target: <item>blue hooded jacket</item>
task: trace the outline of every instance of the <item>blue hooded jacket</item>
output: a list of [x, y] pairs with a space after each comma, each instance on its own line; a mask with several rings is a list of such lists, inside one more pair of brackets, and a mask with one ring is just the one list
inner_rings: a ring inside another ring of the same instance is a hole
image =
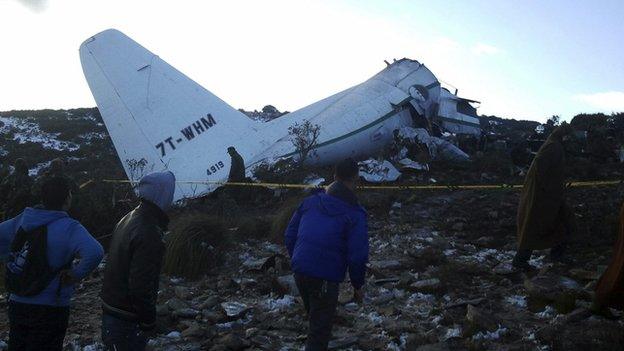
[[[33, 208], [26, 208], [23, 213], [7, 221], [0, 223], [0, 258], [5, 258], [10, 251], [11, 244], [19, 228], [22, 227], [26, 232], [47, 224], [47, 246], [48, 262], [52, 269], [58, 269], [69, 262], [76, 258], [80, 259], [79, 263], [71, 268], [72, 277], [78, 280], [82, 279], [98, 266], [103, 257], [103, 248], [78, 221], [72, 219], [63, 211], [55, 211]], [[58, 275], [40, 294], [30, 297], [23, 297], [12, 294], [9, 300], [21, 303], [28, 304], [56, 306], [69, 306], [74, 286], [64, 286], [57, 295], [60, 282]]]
[[352, 285], [357, 289], [364, 285], [369, 246], [367, 224], [367, 215], [364, 209], [356, 204], [349, 203], [342, 199], [325, 193], [318, 193], [305, 199], [293, 216], [285, 234], [285, 242], [291, 257], [292, 270], [296, 273], [333, 282], [343, 282], [348, 267]]

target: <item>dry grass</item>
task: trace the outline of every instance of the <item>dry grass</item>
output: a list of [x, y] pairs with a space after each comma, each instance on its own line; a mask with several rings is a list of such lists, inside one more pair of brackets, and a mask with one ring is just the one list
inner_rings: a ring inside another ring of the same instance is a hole
[[269, 240], [274, 243], [279, 244], [283, 244], [284, 234], [293, 215], [299, 206], [302, 200], [302, 197], [295, 197], [289, 199], [284, 202], [277, 212], [273, 219], [271, 226], [271, 232]]
[[167, 251], [165, 257], [163, 271], [167, 274], [191, 280], [199, 279], [211, 269], [222, 265], [223, 257], [225, 252], [224, 248], [228, 246], [231, 240], [230, 233], [221, 219], [198, 213], [191, 213], [177, 218], [171, 226], [171, 232], [166, 240]]
[[253, 239], [260, 240], [268, 238], [271, 232], [271, 223], [270, 219], [258, 217], [250, 217], [242, 220], [238, 226], [237, 235], [237, 239], [242, 240], [249, 239]]

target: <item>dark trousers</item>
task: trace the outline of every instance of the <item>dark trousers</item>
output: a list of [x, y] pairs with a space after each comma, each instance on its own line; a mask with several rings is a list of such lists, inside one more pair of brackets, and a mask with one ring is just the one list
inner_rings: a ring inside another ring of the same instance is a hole
[[147, 344], [147, 338], [139, 328], [138, 323], [119, 319], [104, 312], [102, 315], [102, 323], [101, 336], [106, 350], [113, 351], [144, 351]]
[[8, 313], [10, 327], [9, 338], [9, 351], [54, 351], [63, 349], [63, 343], [68, 323], [70, 310], [69, 307], [60, 307], [19, 303], [11, 301], [9, 302]]
[[320, 279], [295, 274], [295, 281], [304, 303], [305, 308], [309, 319], [309, 330], [305, 350], [309, 351], [326, 350], [331, 337], [331, 332], [334, 316], [337, 308], [339, 289], [339, 283], [325, 281]]

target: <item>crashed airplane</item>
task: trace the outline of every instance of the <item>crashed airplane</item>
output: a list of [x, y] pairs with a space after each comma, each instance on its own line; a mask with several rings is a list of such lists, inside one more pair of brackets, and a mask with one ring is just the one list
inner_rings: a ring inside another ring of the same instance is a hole
[[[119, 31], [110, 29], [89, 38], [80, 46], [80, 57], [84, 74], [129, 180], [137, 180], [137, 165], [141, 165], [141, 171], [172, 170], [181, 182], [177, 185], [175, 199], [190, 197], [214, 190], [215, 184], [190, 184], [203, 181], [218, 182], [227, 180], [230, 163], [227, 148], [233, 145], [244, 159], [249, 170], [259, 163], [286, 157], [296, 157], [297, 151], [290, 140], [289, 127], [307, 121], [320, 127], [319, 140], [305, 162], [321, 165], [330, 164], [347, 157], [361, 159], [376, 155], [393, 141], [394, 131], [406, 126], [417, 126], [437, 118], [442, 96], [452, 102], [463, 102], [449, 96], [431, 71], [418, 61], [407, 59], [395, 61], [368, 80], [287, 115], [268, 122], [256, 122], [222, 100]], [[476, 128], [474, 120], [465, 121], [453, 114], [449, 114], [442, 120], [449, 129]]]

